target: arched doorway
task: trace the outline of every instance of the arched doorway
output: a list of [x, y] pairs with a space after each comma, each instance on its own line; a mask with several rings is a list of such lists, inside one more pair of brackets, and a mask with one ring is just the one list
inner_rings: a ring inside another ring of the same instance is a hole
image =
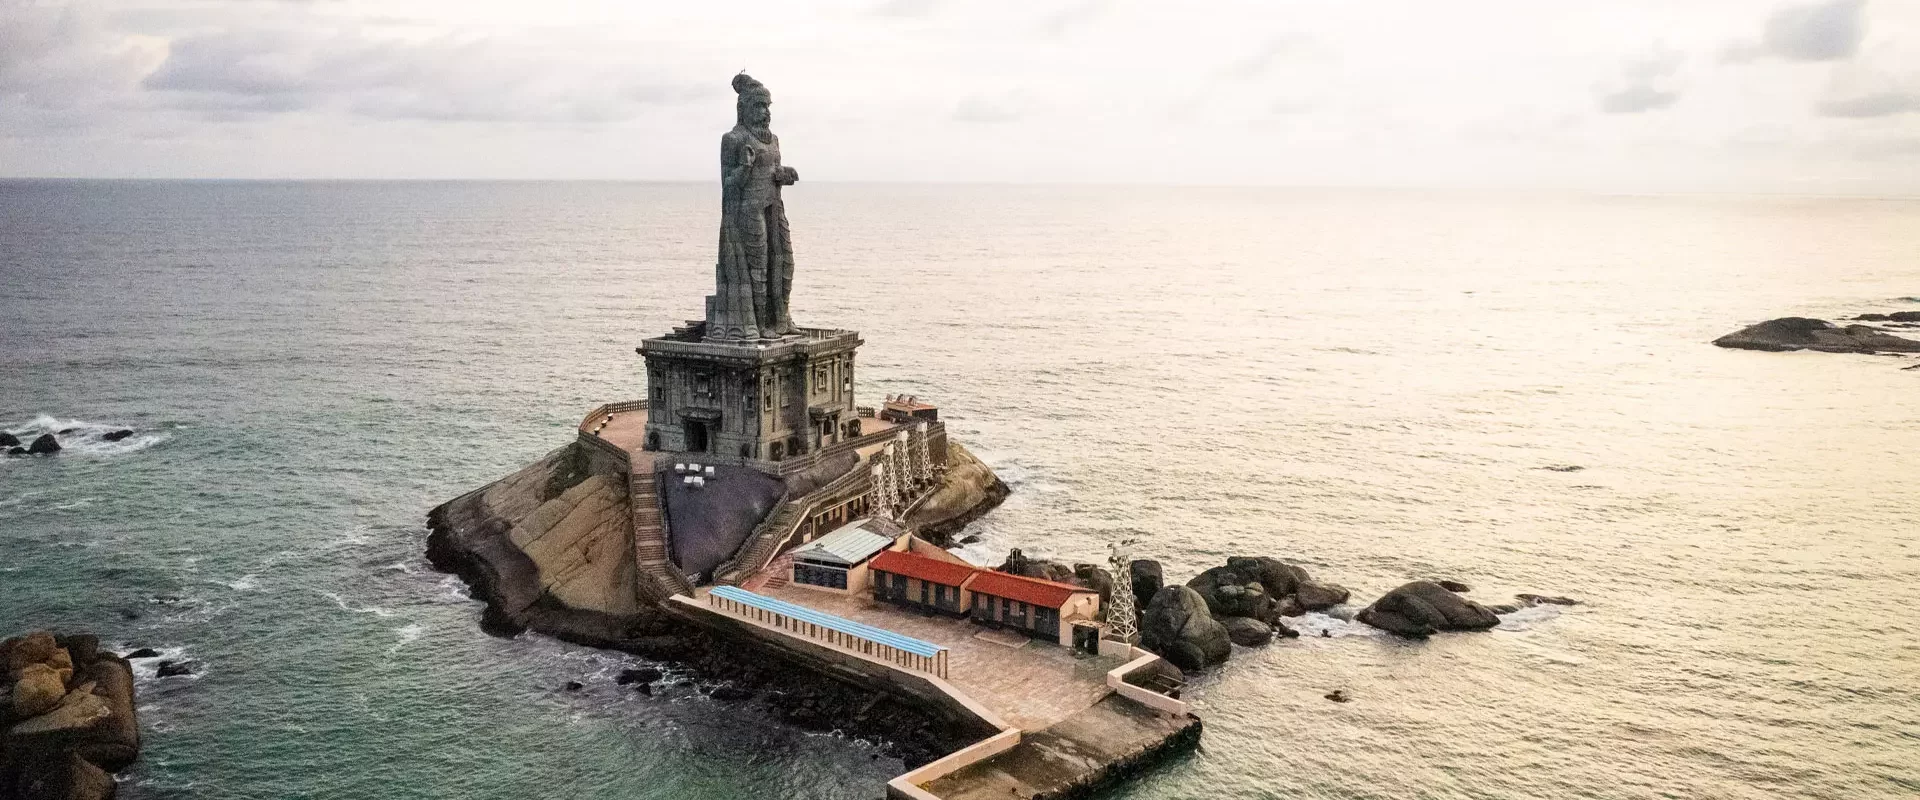
[[707, 428], [704, 422], [696, 420], [685, 420], [684, 425], [685, 448], [687, 452], [706, 452], [708, 448]]

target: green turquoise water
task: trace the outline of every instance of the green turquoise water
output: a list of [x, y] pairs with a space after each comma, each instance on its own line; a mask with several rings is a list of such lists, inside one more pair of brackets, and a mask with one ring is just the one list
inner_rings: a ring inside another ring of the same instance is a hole
[[[800, 265], [793, 302], [801, 322], [862, 330], [861, 396], [907, 391], [939, 401], [952, 430], [1015, 488], [966, 553], [984, 561], [1012, 546], [1070, 560], [1097, 560], [1112, 537], [1135, 536], [1179, 578], [1238, 553], [1287, 556], [1368, 599], [1411, 577], [1456, 577], [1490, 603], [1520, 590], [1575, 595], [1586, 605], [1512, 615], [1498, 631], [1402, 644], [1324, 615], [1303, 622], [1311, 636], [1237, 656], [1194, 688], [1208, 727], [1202, 751], [1134, 782], [1120, 797], [1906, 797], [1920, 790], [1920, 650], [1910, 613], [1920, 579], [1913, 455], [1920, 447], [1920, 373], [1907, 358], [1724, 351], [1704, 342], [1760, 318], [1920, 308], [1920, 203], [1895, 200], [1583, 197], [1206, 189], [798, 185], [788, 196]], [[704, 185], [591, 183], [0, 183], [0, 427], [75, 430], [69, 451], [50, 459], [0, 459], [0, 628], [66, 627], [197, 662], [195, 677], [139, 680], [146, 752], [123, 777], [127, 798], [870, 798], [902, 766], [863, 743], [787, 730], [745, 709], [670, 686], [650, 698], [611, 683], [630, 659], [533, 637], [487, 638], [461, 586], [422, 560], [425, 510], [557, 447], [593, 404], [642, 396], [637, 342], [696, 314], [711, 282], [717, 192]], [[120, 444], [96, 439], [118, 426], [137, 431]]]

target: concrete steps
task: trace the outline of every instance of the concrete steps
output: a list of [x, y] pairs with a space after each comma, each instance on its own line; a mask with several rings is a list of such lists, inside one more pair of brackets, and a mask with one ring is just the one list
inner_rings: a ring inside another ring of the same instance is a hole
[[664, 591], [689, 595], [693, 593], [692, 583], [669, 562], [666, 529], [661, 509], [656, 479], [650, 462], [635, 465], [628, 473], [628, 487], [636, 566]]

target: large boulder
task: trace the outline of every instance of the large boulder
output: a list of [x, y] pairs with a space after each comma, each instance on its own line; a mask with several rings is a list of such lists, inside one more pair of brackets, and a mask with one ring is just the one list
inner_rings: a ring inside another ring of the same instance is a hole
[[1189, 581], [1187, 585], [1202, 597], [1212, 615], [1218, 618], [1233, 617], [1246, 617], [1270, 623], [1278, 617], [1279, 603], [1259, 579], [1258, 573], [1239, 567], [1230, 565], [1210, 568]]
[[1268, 644], [1274, 636], [1273, 626], [1255, 619], [1243, 617], [1229, 617], [1220, 621], [1227, 631], [1230, 640], [1235, 644], [1251, 647]]
[[1312, 580], [1305, 569], [1270, 557], [1229, 557], [1226, 565], [1261, 583], [1269, 594], [1277, 598], [1294, 594], [1299, 583]]
[[[57, 639], [50, 632], [38, 631], [0, 642], [0, 659], [4, 660], [6, 670], [5, 677], [9, 679], [17, 679], [24, 668], [30, 665], [47, 663], [55, 659], [55, 652], [60, 649]], [[69, 656], [68, 667], [72, 663]]]
[[1108, 606], [1115, 587], [1113, 578], [1105, 569], [1097, 565], [1082, 563], [1073, 566], [1074, 579], [1072, 582], [1080, 586], [1092, 589], [1098, 592], [1102, 609]]
[[1142, 646], [1185, 670], [1197, 670], [1222, 663], [1231, 655], [1231, 642], [1227, 629], [1211, 617], [1205, 599], [1188, 586], [1169, 586], [1161, 589], [1150, 602], [1142, 618], [1141, 627]]
[[1321, 611], [1347, 602], [1351, 595], [1350, 590], [1337, 584], [1322, 583], [1309, 580], [1298, 583], [1293, 599], [1296, 606], [1305, 611]]
[[1165, 584], [1163, 567], [1158, 561], [1147, 559], [1137, 559], [1130, 562], [1129, 568], [1131, 585], [1136, 601], [1136, 608], [1143, 609], [1149, 605], [1154, 597]]
[[112, 775], [77, 754], [69, 754], [38, 760], [25, 766], [18, 780], [18, 796], [24, 798], [46, 798], [50, 800], [109, 800], [115, 796], [117, 785]]
[[62, 449], [54, 434], [43, 434], [32, 441], [27, 450], [28, 454], [35, 455], [48, 455], [56, 453]]
[[1355, 618], [1360, 622], [1407, 638], [1423, 638], [1437, 631], [1480, 630], [1490, 629], [1499, 623], [1497, 616], [1488, 608], [1464, 598], [1431, 581], [1414, 581], [1391, 591], [1360, 612]]
[[42, 663], [35, 663], [24, 666], [13, 686], [11, 694], [11, 718], [16, 719], [26, 719], [39, 716], [56, 709], [67, 692], [61, 677], [52, 667]]
[[1898, 352], [1920, 352], [1920, 342], [1893, 335], [1868, 325], [1850, 325], [1842, 328], [1824, 320], [1796, 317], [1787, 317], [1759, 323], [1713, 341], [1719, 347], [1779, 352], [1802, 350], [1849, 353]]
[[0, 431], [0, 447], [11, 447], [21, 445], [21, 441], [17, 436], [10, 432], [6, 431]]
[[1013, 548], [997, 570], [1013, 574], [1065, 583], [1074, 583], [1075, 575], [1073, 569], [1062, 563], [1045, 559], [1028, 558], [1019, 548]]

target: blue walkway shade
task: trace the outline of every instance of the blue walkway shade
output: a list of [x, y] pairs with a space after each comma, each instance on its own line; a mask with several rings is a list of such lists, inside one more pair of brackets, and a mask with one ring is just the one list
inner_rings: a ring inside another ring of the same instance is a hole
[[930, 658], [947, 648], [917, 639], [741, 589], [733, 586], [716, 586], [711, 591], [711, 595], [884, 645], [912, 654]]

